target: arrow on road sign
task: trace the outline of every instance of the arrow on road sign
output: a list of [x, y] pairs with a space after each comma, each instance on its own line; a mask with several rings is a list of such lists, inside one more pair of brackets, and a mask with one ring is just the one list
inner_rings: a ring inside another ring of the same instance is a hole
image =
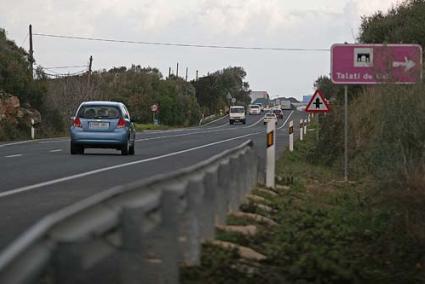
[[393, 62], [393, 68], [404, 67], [405, 67], [405, 72], [407, 72], [411, 69], [416, 66], [416, 64], [415, 62], [411, 60], [406, 57], [404, 62]]
[[322, 94], [321, 91], [317, 90], [313, 96], [311, 97], [310, 101], [307, 106], [305, 111], [308, 112], [329, 112], [329, 105], [327, 101]]

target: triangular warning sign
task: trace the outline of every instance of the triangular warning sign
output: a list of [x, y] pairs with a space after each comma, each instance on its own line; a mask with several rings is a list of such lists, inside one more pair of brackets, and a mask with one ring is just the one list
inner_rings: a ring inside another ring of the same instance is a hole
[[307, 112], [313, 112], [317, 113], [324, 112], [329, 112], [330, 108], [329, 107], [328, 101], [325, 99], [320, 90], [317, 90], [310, 100], [305, 110]]

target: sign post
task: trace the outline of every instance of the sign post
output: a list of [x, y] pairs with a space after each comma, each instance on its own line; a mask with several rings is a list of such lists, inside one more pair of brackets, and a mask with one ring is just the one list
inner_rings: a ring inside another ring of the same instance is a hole
[[266, 165], [266, 187], [271, 188], [275, 188], [275, 150], [276, 134], [275, 136], [276, 130], [276, 124], [274, 119], [268, 121], [267, 125], [266, 142], [267, 151], [266, 158], [267, 156]]
[[344, 85], [344, 106], [345, 110], [344, 117], [344, 180], [348, 182], [348, 85], [364, 85], [387, 84], [414, 84], [422, 80], [422, 66], [423, 62], [422, 55], [422, 46], [414, 44], [334, 44], [331, 48], [331, 79], [334, 84], [340, 85]]
[[308, 134], [307, 133], [307, 121], [308, 120], [304, 119], [303, 128], [304, 126], [303, 132], [304, 130], [304, 135]]
[[154, 126], [155, 125], [159, 124], [157, 123], [156, 114], [158, 111], [158, 105], [154, 104], [151, 107], [153, 122]]
[[292, 152], [294, 151], [294, 132], [293, 121], [290, 121], [289, 124], [289, 151]]

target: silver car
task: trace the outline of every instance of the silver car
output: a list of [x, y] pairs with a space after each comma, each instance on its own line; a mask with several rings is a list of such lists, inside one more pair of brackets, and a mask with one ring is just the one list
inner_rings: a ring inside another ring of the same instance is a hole
[[131, 120], [130, 115], [125, 105], [119, 102], [105, 101], [88, 101], [81, 104], [77, 109], [70, 131], [71, 141], [70, 150], [71, 154], [84, 154], [84, 148], [114, 148], [121, 151], [121, 155], [134, 155], [135, 151], [135, 128]]

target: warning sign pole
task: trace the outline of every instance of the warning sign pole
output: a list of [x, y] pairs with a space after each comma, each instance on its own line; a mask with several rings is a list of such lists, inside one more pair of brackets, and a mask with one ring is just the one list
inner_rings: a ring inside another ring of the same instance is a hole
[[266, 187], [271, 188], [275, 188], [275, 150], [276, 134], [275, 136], [276, 130], [276, 125], [275, 120], [271, 119], [272, 120], [269, 120], [267, 124], [266, 141], [267, 148], [266, 159]]
[[348, 87], [346, 84], [344, 87], [344, 110], [345, 108], [344, 117], [344, 179], [346, 183], [348, 180]]

